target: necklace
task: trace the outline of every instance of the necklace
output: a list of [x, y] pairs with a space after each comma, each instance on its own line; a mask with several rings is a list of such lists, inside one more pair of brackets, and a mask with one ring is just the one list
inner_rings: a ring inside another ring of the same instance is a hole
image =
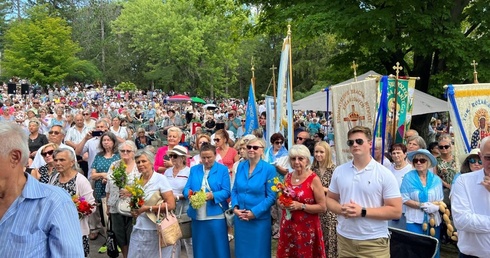
[[297, 178], [296, 177], [295, 182], [299, 182], [300, 180], [301, 179]]

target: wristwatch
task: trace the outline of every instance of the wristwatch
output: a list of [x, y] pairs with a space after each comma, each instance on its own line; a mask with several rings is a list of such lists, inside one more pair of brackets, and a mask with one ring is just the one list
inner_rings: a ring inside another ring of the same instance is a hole
[[361, 213], [361, 217], [366, 217], [367, 212], [366, 209], [367, 208], [362, 207]]
[[303, 203], [301, 209], [303, 211], [306, 209], [306, 205], [307, 204]]
[[152, 212], [152, 207], [151, 205], [149, 209], [150, 213]]

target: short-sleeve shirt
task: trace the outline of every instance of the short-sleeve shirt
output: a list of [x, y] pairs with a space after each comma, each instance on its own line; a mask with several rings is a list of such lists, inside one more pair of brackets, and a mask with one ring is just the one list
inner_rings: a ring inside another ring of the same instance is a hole
[[[340, 204], [349, 203], [351, 199], [362, 207], [369, 208], [375, 208], [384, 206], [384, 199], [400, 198], [401, 196], [397, 180], [391, 171], [373, 159], [370, 162], [363, 170], [357, 170], [354, 166], [352, 161], [338, 166], [335, 170], [329, 187], [329, 191], [340, 196]], [[338, 221], [337, 232], [344, 237], [355, 240], [366, 240], [384, 237], [388, 237], [388, 221], [372, 219], [363, 217], [359, 218], [351, 218], [347, 219], [342, 216], [338, 216]]]

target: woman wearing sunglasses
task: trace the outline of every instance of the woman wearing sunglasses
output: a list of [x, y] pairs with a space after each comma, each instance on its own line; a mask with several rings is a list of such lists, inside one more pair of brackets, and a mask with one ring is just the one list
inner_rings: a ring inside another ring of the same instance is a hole
[[[211, 144], [211, 139], [209, 135], [204, 134], [200, 134], [196, 139], [196, 150], [200, 150], [200, 148], [204, 145]], [[198, 152], [190, 161], [190, 166], [188, 167], [192, 167], [196, 165], [201, 164], [201, 158], [199, 153]], [[218, 153], [216, 156], [216, 162], [222, 164], [222, 159], [220, 155]]]
[[235, 257], [270, 257], [271, 251], [271, 223], [270, 208], [274, 203], [276, 198], [276, 194], [271, 188], [273, 184], [273, 180], [276, 175], [276, 169], [268, 163], [262, 160], [264, 152], [265, 143], [264, 139], [252, 138], [246, 145], [248, 159], [239, 164], [237, 170], [231, 196], [233, 211], [235, 215], [234, 223], [235, 229]]
[[444, 190], [444, 202], [450, 206], [449, 196], [451, 185], [453, 181], [454, 177], [458, 170], [454, 156], [452, 153], [452, 148], [451, 137], [448, 135], [441, 135], [438, 142], [438, 147], [441, 155], [437, 159], [437, 165], [434, 169], [434, 173], [439, 176], [442, 180]]
[[51, 176], [55, 174], [56, 171], [54, 166], [55, 166], [53, 155], [55, 150], [58, 149], [58, 145], [57, 145], [53, 143], [49, 143], [39, 148], [43, 151], [41, 151], [41, 155], [46, 163], [46, 164], [42, 166], [37, 169], [33, 169], [31, 173], [32, 175], [42, 183], [46, 183], [45, 184], [49, 183]]
[[482, 169], [483, 165], [482, 166], [482, 161], [479, 155], [480, 151], [479, 147], [478, 149], [474, 149], [468, 154], [461, 155], [460, 159], [461, 166], [460, 172], [455, 175], [453, 180], [452, 183], [454, 183], [458, 177], [462, 174], [463, 174], [475, 171]]
[[[439, 206], [432, 202], [438, 202], [443, 200], [442, 182], [440, 178], [433, 173], [429, 172], [429, 168], [433, 167], [437, 165], [437, 160], [428, 150], [421, 149], [408, 153], [407, 158], [413, 165], [414, 169], [404, 175], [401, 186], [401, 193], [403, 201], [406, 207], [405, 215], [406, 221], [406, 230], [421, 234], [429, 235], [431, 231], [434, 231], [434, 237], [439, 239], [440, 232], [441, 216], [439, 213]], [[434, 227], [430, 226], [431, 220], [434, 220]], [[439, 257], [439, 248], [435, 257]]]

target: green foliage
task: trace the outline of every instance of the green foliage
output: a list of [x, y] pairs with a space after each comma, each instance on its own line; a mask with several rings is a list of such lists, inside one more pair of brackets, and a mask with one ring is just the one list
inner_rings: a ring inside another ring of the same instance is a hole
[[126, 91], [133, 91], [137, 90], [137, 86], [134, 83], [130, 82], [120, 82], [115, 88], [115, 90], [121, 91], [119, 90]]
[[49, 17], [44, 6], [39, 6], [32, 8], [29, 12], [30, 18], [14, 21], [5, 36], [5, 42], [4, 57], [2, 61], [2, 67], [6, 76], [18, 76], [24, 78], [28, 78], [33, 82], [37, 82], [41, 84], [50, 84], [63, 81], [68, 75], [70, 68], [74, 68], [75, 64], [78, 60], [74, 56], [79, 50], [79, 46], [71, 40], [71, 29], [63, 19], [55, 17]]

